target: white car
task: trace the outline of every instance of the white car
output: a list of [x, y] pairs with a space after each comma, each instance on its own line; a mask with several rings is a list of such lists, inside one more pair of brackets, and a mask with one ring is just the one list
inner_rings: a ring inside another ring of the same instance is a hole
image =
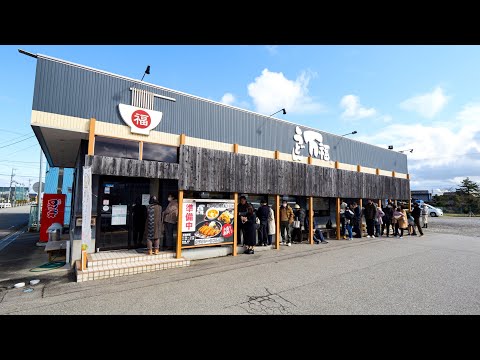
[[428, 204], [424, 204], [427, 206], [429, 216], [434, 217], [443, 216], [443, 211], [441, 209], [437, 208], [434, 207]]
[[0, 203], [0, 208], [11, 208], [11, 204], [7, 202], [8, 203]]

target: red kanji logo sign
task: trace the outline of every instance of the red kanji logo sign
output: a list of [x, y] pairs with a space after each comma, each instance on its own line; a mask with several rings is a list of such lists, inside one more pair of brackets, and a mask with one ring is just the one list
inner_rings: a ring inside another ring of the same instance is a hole
[[142, 129], [149, 127], [151, 122], [151, 118], [149, 114], [146, 111], [142, 110], [137, 110], [133, 112], [132, 117], [132, 121], [135, 126]]

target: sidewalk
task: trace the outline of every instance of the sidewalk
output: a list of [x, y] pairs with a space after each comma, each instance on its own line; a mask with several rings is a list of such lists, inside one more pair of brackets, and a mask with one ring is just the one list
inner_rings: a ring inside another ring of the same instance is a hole
[[[71, 270], [62, 268], [39, 272], [30, 272], [30, 269], [35, 268], [41, 265], [49, 262], [48, 255], [44, 250], [45, 246], [35, 246], [39, 239], [39, 232], [21, 232], [16, 239], [0, 250], [0, 288], [10, 288], [16, 283], [21, 282], [25, 282], [27, 287], [30, 280], [35, 279], [40, 279], [42, 283], [44, 281], [58, 280], [62, 278], [68, 279]], [[25, 226], [22, 230], [27, 231]]]

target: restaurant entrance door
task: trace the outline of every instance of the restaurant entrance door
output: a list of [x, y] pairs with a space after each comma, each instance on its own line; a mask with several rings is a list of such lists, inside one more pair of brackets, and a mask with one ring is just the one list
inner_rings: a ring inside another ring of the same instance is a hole
[[133, 210], [136, 198], [142, 199], [142, 195], [145, 195], [145, 199], [150, 196], [150, 179], [142, 178], [124, 177], [102, 176], [100, 179], [98, 199], [98, 206], [97, 213], [100, 219], [100, 226], [97, 226], [96, 247], [102, 250], [122, 249], [139, 247], [140, 245], [134, 244], [133, 235], [134, 227]]

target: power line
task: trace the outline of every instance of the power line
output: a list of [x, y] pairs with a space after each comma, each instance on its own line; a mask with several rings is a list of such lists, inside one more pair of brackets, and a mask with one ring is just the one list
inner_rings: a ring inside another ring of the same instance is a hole
[[33, 135], [27, 138], [13, 143], [6, 145], [0, 147], [0, 149], [3, 148], [19, 143], [27, 140], [31, 138], [35, 137], [35, 135]]
[[5, 140], [5, 142], [9, 142], [14, 141], [16, 140], [32, 134], [31, 132], [24, 134], [20, 136], [18, 136], [14, 138], [7, 140]]
[[40, 162], [36, 161], [24, 161], [12, 160], [0, 159], [0, 164], [1, 162], [5, 162], [22, 163], [28, 163], [37, 164]]

